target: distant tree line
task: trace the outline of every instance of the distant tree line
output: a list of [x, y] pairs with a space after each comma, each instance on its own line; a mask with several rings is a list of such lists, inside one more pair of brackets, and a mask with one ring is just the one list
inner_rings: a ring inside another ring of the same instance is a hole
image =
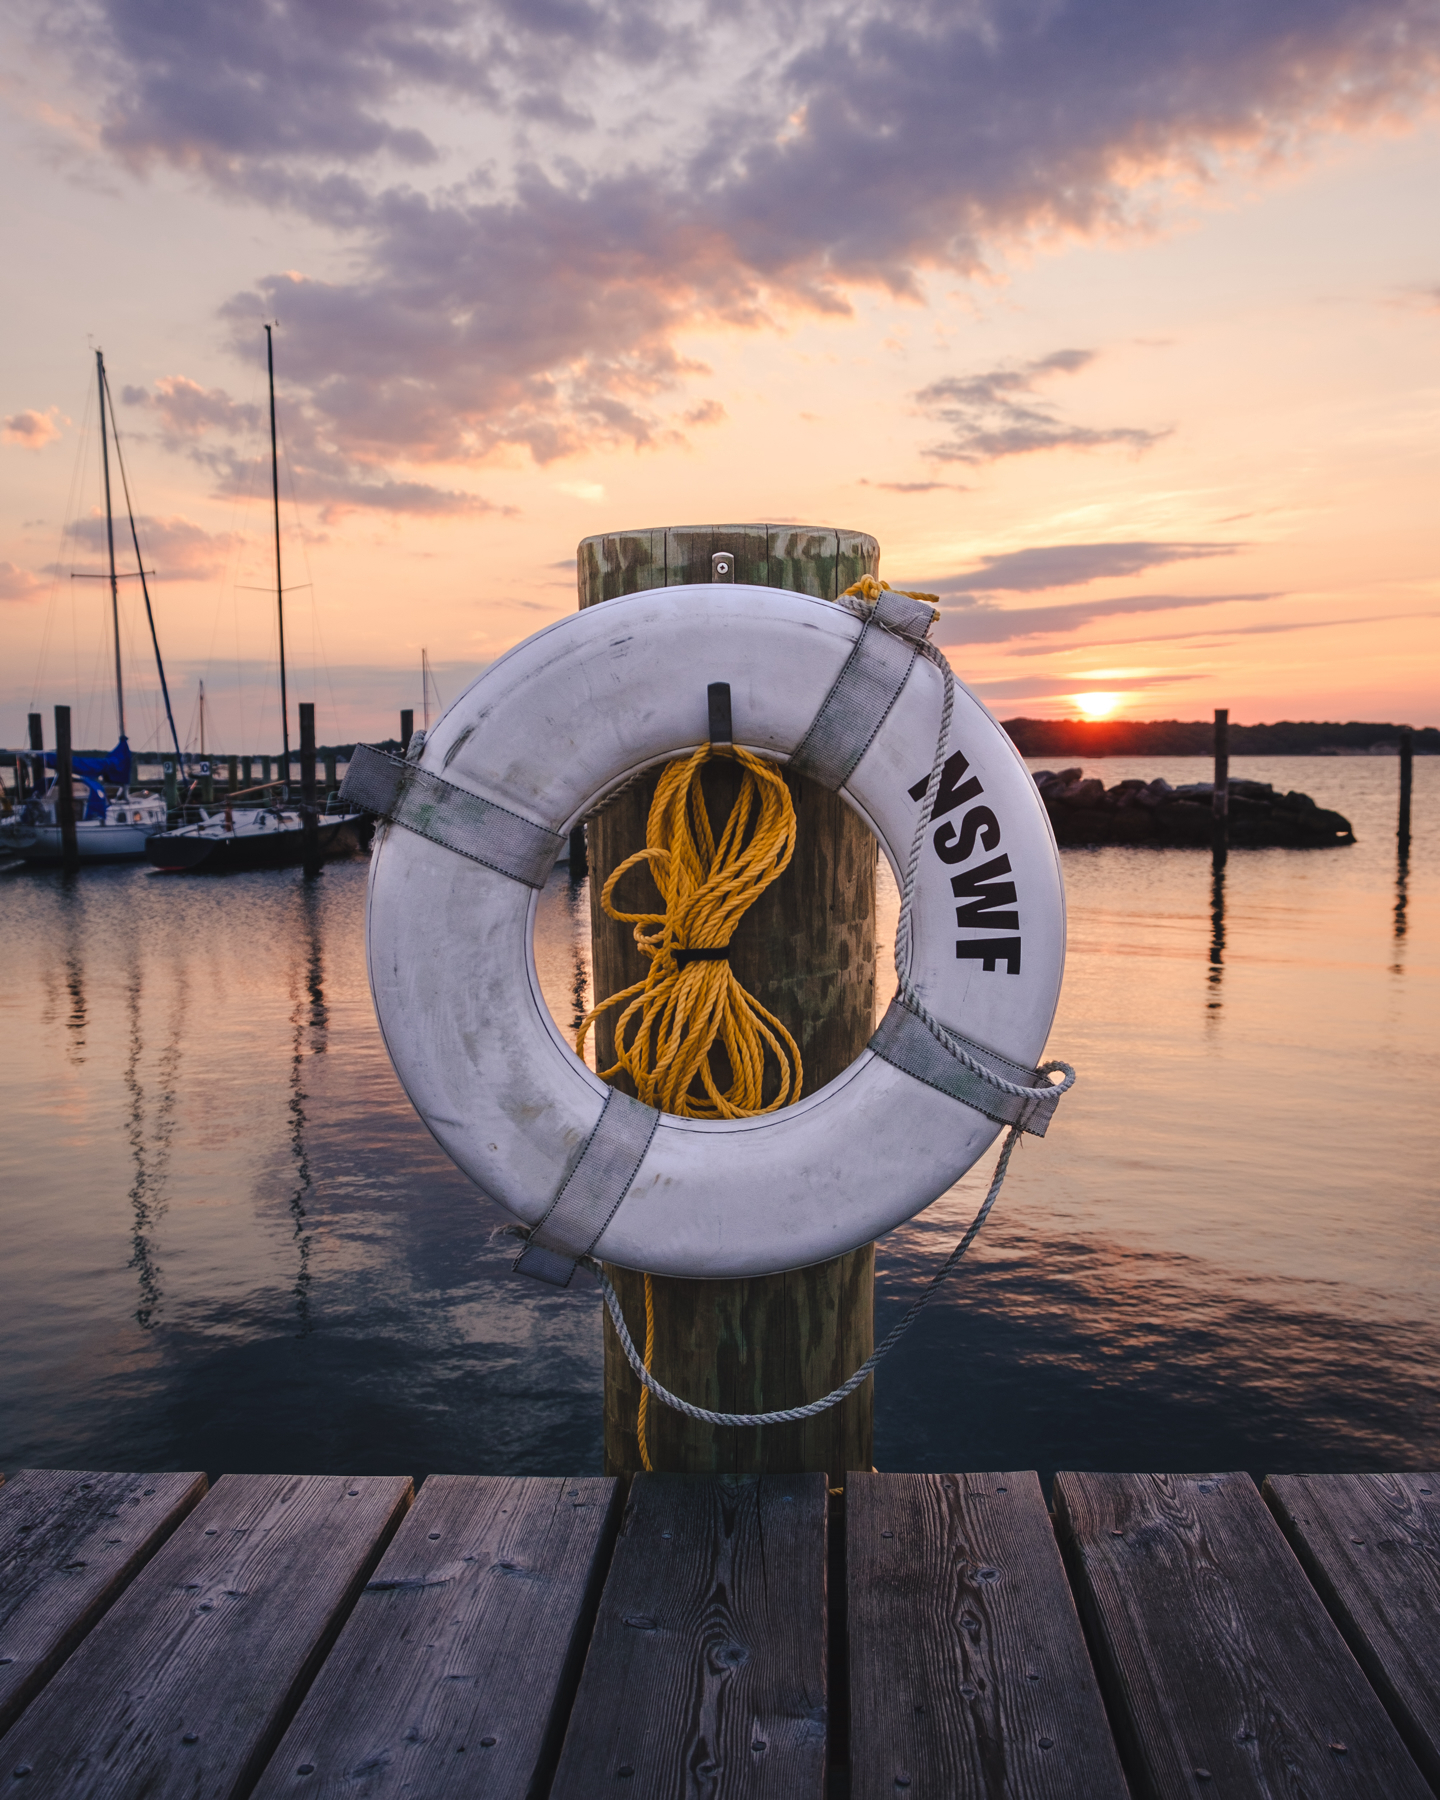
[[[1213, 752], [1214, 730], [1212, 721], [1046, 720], [1019, 718], [1003, 722], [1003, 727], [1024, 756], [1084, 759], [1112, 756], [1205, 756]], [[1230, 755], [1314, 755], [1336, 750], [1367, 751], [1374, 745], [1397, 745], [1402, 726], [1392, 723], [1282, 721], [1274, 724], [1240, 725], [1232, 722], [1229, 727]], [[1411, 732], [1415, 754], [1440, 754], [1440, 729], [1428, 727]]]

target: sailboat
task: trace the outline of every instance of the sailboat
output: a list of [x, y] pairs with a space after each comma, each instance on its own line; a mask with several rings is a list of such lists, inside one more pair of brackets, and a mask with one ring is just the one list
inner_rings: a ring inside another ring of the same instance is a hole
[[[152, 644], [177, 761], [183, 767], [148, 589], [147, 572], [143, 565], [118, 430], [115, 426], [102, 350], [95, 351], [96, 361], [108, 555], [108, 575], [74, 575], [74, 579], [107, 579], [110, 584], [118, 742], [105, 757], [74, 756], [72, 760], [77, 852], [81, 862], [107, 862], [144, 857], [149, 836], [166, 825], [167, 809], [162, 796], [130, 790], [133, 761], [127, 737], [118, 599], [118, 581], [137, 577], [141, 581]], [[32, 762], [37, 792], [0, 826], [0, 853], [10, 851], [33, 863], [60, 863], [63, 859], [63, 837], [58, 815], [59, 776], [44, 784], [43, 769], [56, 767], [56, 752], [36, 753]], [[121, 477], [137, 567], [135, 574], [117, 572], [113, 518], [109, 449], [112, 434]], [[107, 796], [107, 785], [119, 791]]]
[[279, 664], [283, 757], [279, 799], [258, 807], [236, 810], [232, 795], [221, 810], [171, 831], [160, 830], [146, 840], [145, 853], [159, 870], [213, 873], [295, 866], [307, 862], [307, 835], [313, 830], [313, 852], [317, 859], [356, 854], [368, 845], [375, 821], [366, 813], [316, 813], [313, 807], [291, 804], [289, 789], [290, 754], [278, 476], [278, 457], [272, 325], [266, 324], [272, 466], [276, 600], [279, 630]]

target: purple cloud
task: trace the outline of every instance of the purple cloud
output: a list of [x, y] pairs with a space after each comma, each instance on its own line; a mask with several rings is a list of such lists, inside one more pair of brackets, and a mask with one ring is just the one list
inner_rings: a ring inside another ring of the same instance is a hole
[[1096, 359], [1093, 351], [1071, 349], [1058, 351], [1020, 365], [1000, 367], [981, 374], [944, 379], [916, 392], [915, 399], [922, 410], [949, 428], [950, 438], [925, 448], [921, 454], [938, 461], [980, 464], [1038, 451], [1119, 446], [1139, 452], [1151, 447], [1169, 433], [1133, 427], [1094, 427], [1065, 423], [1052, 403], [1038, 396], [1039, 384], [1054, 375], [1079, 373]]
[[977, 568], [936, 583], [943, 602], [950, 597], [1002, 591], [1046, 591], [1065, 586], [1082, 585], [1100, 578], [1122, 578], [1168, 564], [1233, 554], [1245, 546], [1238, 543], [1126, 540], [1109, 542], [1042, 545], [983, 557]]
[[[229, 310], [234, 323], [277, 309], [287, 330], [287, 380], [302, 391], [316, 438], [353, 460], [474, 458], [510, 442], [545, 460], [594, 444], [672, 441], [671, 392], [702, 372], [676, 348], [685, 332], [715, 323], [761, 327], [786, 308], [845, 314], [862, 285], [915, 296], [927, 271], [973, 272], [1009, 240], [1130, 222], [1177, 166], [1201, 175], [1220, 158], [1292, 150], [1310, 136], [1412, 111], [1431, 90], [1440, 61], [1440, 17], [1432, 0], [1273, 0], [1261, 7], [1188, 0], [980, 0], [816, 0], [816, 4], [646, 5], [634, 0], [368, 0], [338, 12], [324, 0], [276, 0], [263, 11], [218, 0], [59, 0], [44, 28], [82, 60], [112, 153], [137, 167], [157, 160], [200, 172], [221, 188], [301, 211], [348, 242], [351, 273], [329, 280], [270, 274]], [[1066, 422], [1035, 386], [1083, 365], [1084, 351], [935, 384], [925, 402], [949, 429], [934, 454], [961, 463], [1060, 447], [1148, 448], [1154, 428]], [[445, 138], [479, 134], [488, 162], [479, 173], [421, 186]]]

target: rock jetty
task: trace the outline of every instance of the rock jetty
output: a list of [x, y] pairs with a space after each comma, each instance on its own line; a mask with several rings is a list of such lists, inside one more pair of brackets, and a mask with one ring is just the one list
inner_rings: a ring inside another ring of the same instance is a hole
[[[1042, 770], [1034, 776], [1060, 845], [1149, 844], [1159, 846], [1210, 847], [1213, 831], [1213, 783], [1201, 782], [1172, 786], [1161, 777], [1147, 783], [1133, 778], [1107, 788], [1099, 778], [1085, 778], [1079, 767], [1058, 771]], [[1279, 793], [1268, 783], [1233, 779], [1229, 782], [1228, 837], [1231, 847], [1329, 848], [1355, 843], [1353, 830], [1344, 815], [1319, 807], [1310, 796], [1297, 792]]]

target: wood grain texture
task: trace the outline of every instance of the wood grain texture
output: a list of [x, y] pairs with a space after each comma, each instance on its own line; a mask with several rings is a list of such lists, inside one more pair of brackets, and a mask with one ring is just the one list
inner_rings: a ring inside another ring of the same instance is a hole
[[225, 1476], [181, 1523], [46, 1686], [5, 1738], [0, 1778], [12, 1779], [24, 1770], [24, 1795], [107, 1800], [226, 1800], [247, 1791], [412, 1496], [409, 1477]]
[[581, 607], [652, 588], [711, 581], [711, 554], [725, 549], [736, 558], [735, 581], [782, 588], [831, 599], [865, 574], [879, 574], [879, 544], [869, 534], [828, 527], [751, 523], [649, 529], [592, 536], [581, 541], [577, 551], [577, 578]]
[[1426, 1776], [1440, 1791], [1440, 1473], [1271, 1476], [1262, 1491], [1311, 1579]]
[[637, 1800], [818, 1800], [824, 1789], [826, 1750], [826, 1494], [823, 1476], [703, 1477], [640, 1475], [634, 1479], [551, 1794], [551, 1800], [588, 1800], [603, 1792]]
[[618, 1483], [608, 1479], [517, 1478], [432, 1475], [379, 1564], [255, 1791], [255, 1799], [358, 1800], [405, 1794], [432, 1800], [518, 1800], [543, 1790], [574, 1690], [618, 1514]]
[[203, 1473], [135, 1474], [23, 1469], [0, 1487], [0, 1729], [2, 1733], [184, 1516], [205, 1496], [207, 1484]]
[[1430, 1791], [1247, 1474], [1163, 1475], [1071, 1473], [1055, 1479], [1057, 1525], [1133, 1786], [1141, 1794], [1163, 1797], [1212, 1793], [1274, 1800], [1423, 1799]]
[[[786, 777], [797, 814], [797, 845], [790, 866], [743, 917], [732, 940], [732, 968], [743, 985], [787, 1026], [801, 1048], [807, 1094], [839, 1075], [863, 1049], [874, 1029], [876, 844], [870, 832], [837, 796], [812, 783]], [[873, 1349], [873, 1246], [791, 1274], [727, 1282], [656, 1279], [656, 1374], [679, 1394], [714, 1411], [770, 1411], [812, 1400], [845, 1380]], [[581, 607], [644, 587], [709, 580], [711, 551], [729, 548], [737, 558], [737, 579], [830, 597], [862, 574], [878, 570], [879, 545], [864, 534], [819, 528], [719, 525], [584, 540], [578, 558]], [[649, 1408], [649, 1442], [655, 1467], [675, 1471], [829, 1470], [836, 1482], [873, 1461], [873, 1384], [868, 1382], [843, 1405], [802, 1424], [747, 1430], [704, 1426], [657, 1404]], [[606, 917], [599, 896], [610, 871], [642, 845], [658, 773], [628, 790], [588, 824], [595, 994], [613, 994], [643, 978], [648, 966], [627, 927]], [[641, 1468], [636, 1431], [639, 1390], [607, 1316], [604, 1326], [606, 1470], [625, 1474]], [[721, 829], [739, 785], [733, 769], [722, 766], [706, 774], [707, 809]], [[643, 1329], [643, 1281], [639, 1273], [610, 1268], [632, 1330]], [[658, 909], [660, 899], [647, 870], [626, 876], [624, 910]], [[596, 1052], [601, 1069], [614, 1061], [614, 1012], [597, 1023]]]
[[1037, 1475], [1028, 1472], [960, 1475], [864, 1474], [851, 1476], [846, 1493], [851, 1800], [892, 1800], [899, 1787], [918, 1795], [1025, 1800], [1126, 1800], [1128, 1792]]

